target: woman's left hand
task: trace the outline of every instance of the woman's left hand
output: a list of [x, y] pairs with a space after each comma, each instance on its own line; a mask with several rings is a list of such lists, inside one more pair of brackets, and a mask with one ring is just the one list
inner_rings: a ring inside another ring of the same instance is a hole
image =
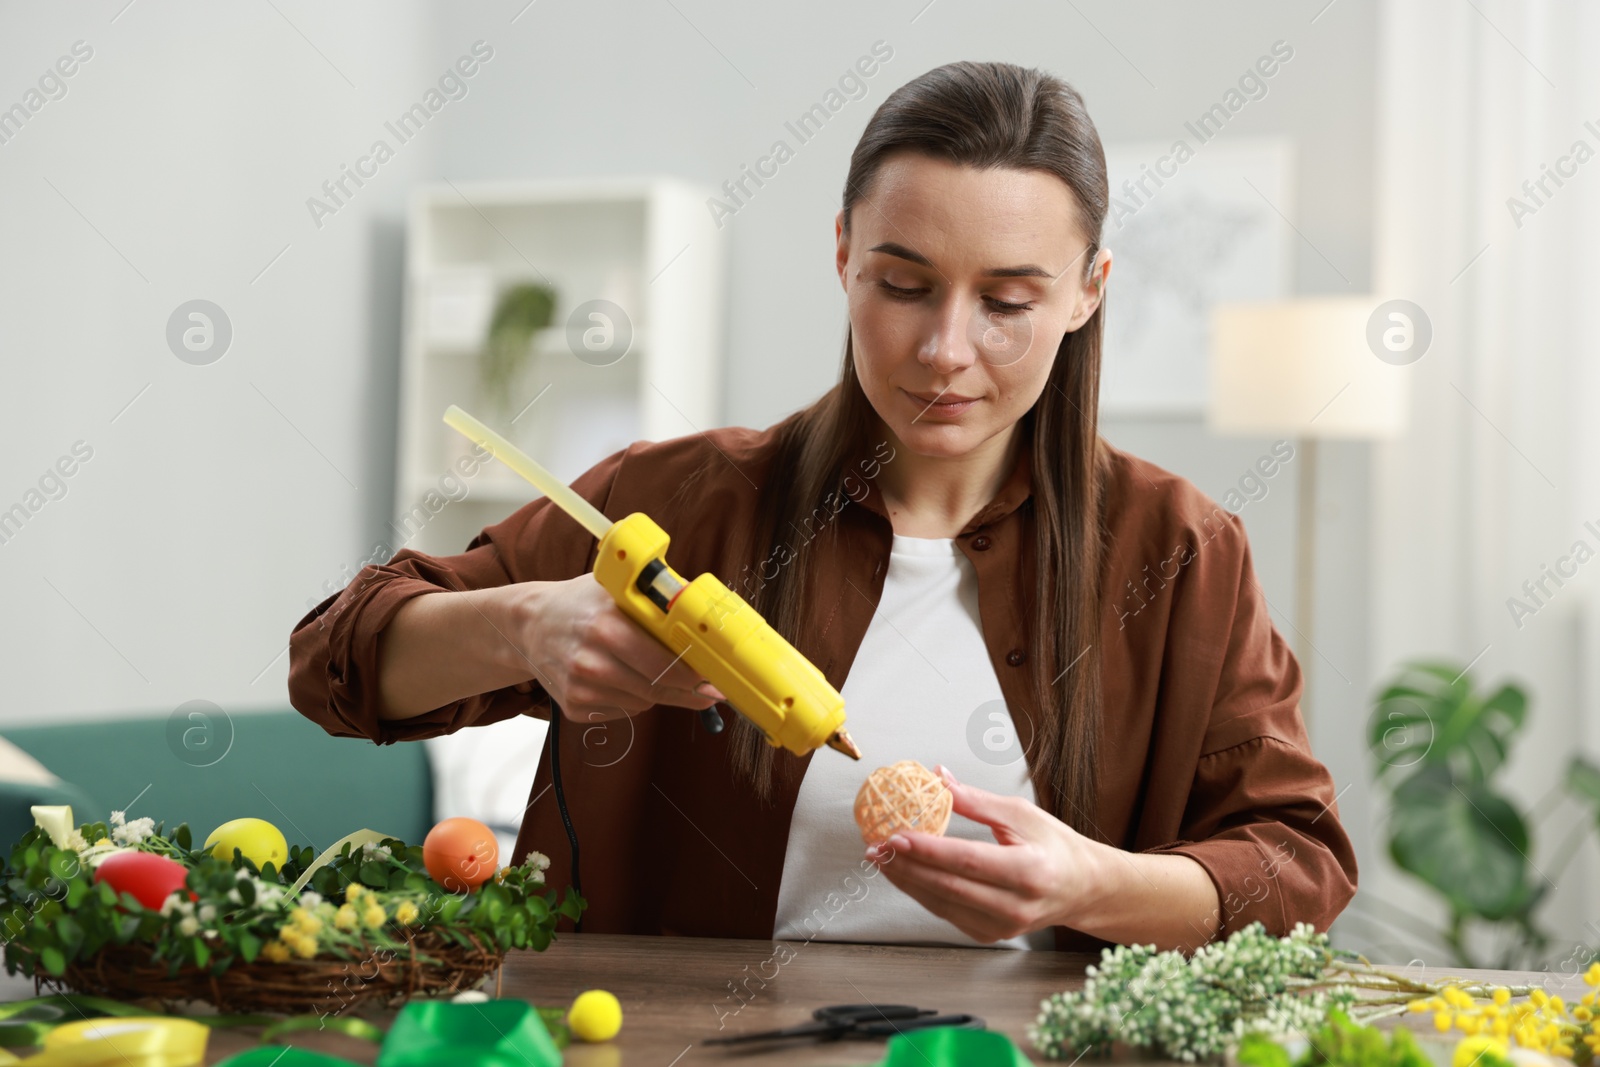
[[869, 847], [866, 854], [904, 892], [981, 944], [994, 943], [1054, 925], [1065, 924], [1092, 903], [1106, 846], [1088, 839], [1022, 796], [1001, 795], [958, 783], [946, 768], [937, 768], [953, 795], [953, 812], [992, 828], [996, 844], [904, 830], [883, 843]]

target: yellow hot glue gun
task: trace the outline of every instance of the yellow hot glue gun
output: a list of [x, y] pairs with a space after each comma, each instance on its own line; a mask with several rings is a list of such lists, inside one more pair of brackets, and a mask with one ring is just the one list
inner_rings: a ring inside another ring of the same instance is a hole
[[770, 744], [804, 756], [825, 744], [858, 760], [861, 755], [844, 727], [844, 700], [816, 667], [783, 638], [754, 609], [710, 572], [686, 583], [664, 560], [670, 537], [647, 515], [638, 511], [615, 522], [500, 435], [457, 406], [449, 406], [443, 420], [526, 479], [600, 540], [593, 577], [610, 593], [621, 610], [728, 697], [731, 705], [760, 729]]

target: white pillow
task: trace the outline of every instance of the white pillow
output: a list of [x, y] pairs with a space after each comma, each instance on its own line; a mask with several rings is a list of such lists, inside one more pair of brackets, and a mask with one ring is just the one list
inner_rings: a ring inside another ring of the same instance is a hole
[[7, 740], [0, 738], [0, 781], [51, 786], [60, 784], [60, 779], [41, 764], [33, 757]]
[[[534, 716], [519, 716], [485, 726], [464, 728], [452, 734], [426, 740], [433, 778], [435, 822], [451, 817], [471, 817], [495, 829], [500, 848], [499, 865], [509, 865], [549, 726]], [[545, 843], [544, 852], [556, 844]]]

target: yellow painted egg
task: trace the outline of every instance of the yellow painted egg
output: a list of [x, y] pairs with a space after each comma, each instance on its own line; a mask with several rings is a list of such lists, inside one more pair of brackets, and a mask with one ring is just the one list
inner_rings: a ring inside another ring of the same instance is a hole
[[288, 858], [288, 847], [285, 837], [273, 824], [258, 818], [242, 818], [229, 821], [216, 828], [206, 839], [203, 847], [210, 850], [214, 857], [231, 861], [235, 848], [259, 870], [270, 861], [277, 870], [281, 868]]

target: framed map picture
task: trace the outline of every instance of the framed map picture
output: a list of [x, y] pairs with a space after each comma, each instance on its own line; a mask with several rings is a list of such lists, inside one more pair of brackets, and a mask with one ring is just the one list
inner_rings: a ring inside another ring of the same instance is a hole
[[1113, 255], [1101, 389], [1101, 411], [1107, 415], [1202, 414], [1206, 405], [1209, 308], [1219, 302], [1278, 299], [1290, 295], [1294, 219], [1292, 143], [1285, 139], [1201, 139], [1188, 127], [1171, 142], [1129, 142], [1106, 146], [1111, 198], [1102, 240]]

